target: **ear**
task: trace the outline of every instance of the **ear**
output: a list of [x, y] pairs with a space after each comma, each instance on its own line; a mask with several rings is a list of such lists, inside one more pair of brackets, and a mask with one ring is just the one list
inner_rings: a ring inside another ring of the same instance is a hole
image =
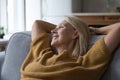
[[73, 39], [75, 39], [79, 37], [79, 34], [77, 30], [75, 30], [73, 35]]

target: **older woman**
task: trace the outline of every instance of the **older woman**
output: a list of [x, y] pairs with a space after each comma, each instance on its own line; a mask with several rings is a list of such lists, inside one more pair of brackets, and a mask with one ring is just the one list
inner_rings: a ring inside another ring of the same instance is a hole
[[[53, 24], [39, 20], [36, 20], [34, 24], [33, 23], [32, 36], [32, 42], [31, 44], [29, 53], [23, 64], [21, 68], [21, 80], [99, 80], [102, 74], [105, 70], [110, 59], [112, 53], [119, 44], [120, 42], [120, 23], [117, 23], [112, 25], [99, 28], [91, 28], [89, 29], [87, 25], [79, 19], [78, 18], [69, 16], [70, 17], [67, 17], [58, 25], [57, 26]], [[90, 36], [90, 30], [95, 34], [103, 34], [107, 35], [105, 36], [99, 40], [93, 45], [91, 49], [88, 50], [88, 44]], [[57, 52], [54, 52], [51, 47], [52, 45], [55, 49], [56, 47]], [[52, 33], [52, 39], [50, 38], [49, 33]]]

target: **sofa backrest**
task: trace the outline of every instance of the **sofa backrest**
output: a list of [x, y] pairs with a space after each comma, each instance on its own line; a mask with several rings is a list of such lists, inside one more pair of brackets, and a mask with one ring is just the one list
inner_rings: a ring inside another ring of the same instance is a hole
[[13, 34], [13, 35], [10, 39], [7, 47], [6, 52], [4, 63], [2, 69], [1, 76], [1, 80], [20, 80], [20, 69], [21, 65], [27, 54], [28, 53], [31, 40], [31, 37], [29, 33], [25, 33], [22, 32], [18, 33]]
[[101, 79], [102, 80], [120, 80], [120, 45], [115, 51], [113, 54], [112, 58], [109, 65], [108, 66], [107, 70], [106, 71], [103, 75]]

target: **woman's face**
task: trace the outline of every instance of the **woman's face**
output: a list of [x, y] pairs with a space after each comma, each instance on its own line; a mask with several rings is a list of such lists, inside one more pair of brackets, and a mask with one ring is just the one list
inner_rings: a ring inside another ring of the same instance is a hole
[[56, 28], [51, 31], [52, 33], [52, 38], [51, 45], [55, 47], [63, 46], [64, 45], [68, 45], [71, 41], [75, 39], [76, 30], [66, 21], [65, 20], [61, 22]]

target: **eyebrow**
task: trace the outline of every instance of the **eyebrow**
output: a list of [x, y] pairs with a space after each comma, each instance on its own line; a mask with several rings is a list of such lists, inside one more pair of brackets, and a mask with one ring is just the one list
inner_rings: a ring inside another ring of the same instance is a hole
[[61, 26], [66, 27], [64, 24], [59, 24], [57, 27]]

